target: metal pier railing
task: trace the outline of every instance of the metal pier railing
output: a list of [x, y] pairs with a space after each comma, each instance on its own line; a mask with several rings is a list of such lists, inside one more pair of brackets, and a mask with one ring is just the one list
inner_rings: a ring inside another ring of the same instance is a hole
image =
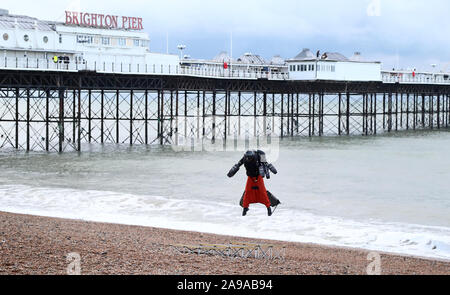
[[140, 75], [153, 75], [190, 76], [208, 78], [243, 79], [257, 79], [280, 80], [285, 80], [289, 79], [289, 73], [261, 70], [255, 68], [225, 69], [214, 66], [207, 66], [203, 67], [180, 65], [158, 64], [125, 63], [105, 62], [88, 62], [66, 61], [62, 60], [55, 62], [49, 59], [29, 58], [11, 58], [5, 57], [0, 62], [0, 69], [36, 71], [51, 71], [72, 72], [89, 71], [101, 73]]

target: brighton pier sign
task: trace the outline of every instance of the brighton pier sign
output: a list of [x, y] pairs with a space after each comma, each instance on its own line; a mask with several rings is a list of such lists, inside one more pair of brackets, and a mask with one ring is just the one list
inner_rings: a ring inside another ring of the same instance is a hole
[[142, 18], [135, 17], [119, 16], [90, 13], [67, 11], [65, 11], [65, 24], [70, 25], [75, 25], [100, 28], [117, 29], [143, 30]]

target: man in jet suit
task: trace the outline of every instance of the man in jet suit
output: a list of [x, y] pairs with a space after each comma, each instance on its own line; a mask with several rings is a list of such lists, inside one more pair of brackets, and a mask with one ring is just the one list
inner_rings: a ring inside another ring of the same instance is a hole
[[265, 189], [263, 177], [270, 178], [270, 172], [277, 174], [277, 171], [272, 164], [267, 163], [266, 156], [264, 152], [260, 150], [255, 151], [253, 150], [248, 150], [243, 157], [236, 165], [235, 164], [228, 174], [228, 177], [233, 177], [239, 170], [242, 165], [244, 165], [246, 169], [246, 173], [248, 177], [245, 191], [240, 203], [243, 208], [243, 216], [245, 216], [249, 210], [249, 205], [252, 204], [260, 203], [266, 206], [269, 217], [272, 215], [271, 207], [277, 207], [281, 202]]

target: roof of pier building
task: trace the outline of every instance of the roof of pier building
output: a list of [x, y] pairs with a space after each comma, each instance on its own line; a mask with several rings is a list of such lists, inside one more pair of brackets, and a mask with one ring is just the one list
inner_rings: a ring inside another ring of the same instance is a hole
[[213, 58], [213, 61], [218, 62], [227, 62], [229, 63], [231, 61], [235, 62], [235, 60], [231, 58], [227, 52], [225, 51], [223, 51], [221, 52]]
[[303, 61], [321, 59], [319, 60], [338, 61], [348, 61], [349, 59], [343, 55], [339, 53], [335, 52], [326, 52], [321, 54], [319, 50], [315, 55], [310, 49], [306, 48], [305, 47], [298, 55], [291, 59], [289, 60], [292, 61]]
[[316, 59], [316, 55], [312, 53], [310, 49], [306, 48], [304, 48], [298, 55], [293, 58], [293, 60], [307, 60]]
[[268, 64], [268, 62], [263, 58], [261, 56], [250, 53], [245, 53], [245, 54], [238, 58], [236, 61], [239, 63], [249, 64], [264, 65]]
[[315, 55], [310, 49], [304, 48], [298, 55], [291, 59], [288, 59], [287, 62], [311, 61], [321, 60], [322, 61], [348, 62], [374, 63], [381, 63], [377, 61], [369, 61], [363, 58], [360, 52], [355, 52], [352, 57], [348, 58], [342, 54], [337, 52], [327, 52], [321, 53], [319, 50]]
[[15, 28], [27, 30], [35, 29], [43, 31], [54, 31], [53, 26], [47, 22], [39, 20], [39, 19], [27, 16], [9, 14], [7, 10], [0, 9], [0, 28], [9, 29], [15, 29]]
[[339, 61], [349, 61], [349, 59], [343, 55], [339, 53], [335, 52], [326, 52], [320, 56], [321, 61], [322, 60]]
[[279, 55], [275, 55], [274, 58], [273, 56], [270, 62], [271, 65], [285, 65], [286, 63], [284, 59]]

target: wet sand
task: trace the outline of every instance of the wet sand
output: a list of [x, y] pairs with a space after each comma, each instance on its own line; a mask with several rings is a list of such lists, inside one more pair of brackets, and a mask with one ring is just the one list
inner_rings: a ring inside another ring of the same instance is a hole
[[[277, 241], [271, 241], [219, 235], [144, 227], [91, 222], [16, 214], [0, 212], [0, 274], [66, 274], [68, 265], [67, 254], [74, 252], [79, 253], [81, 258], [81, 274], [115, 274], [196, 275], [200, 274], [281, 275], [317, 275], [346, 275], [351, 274], [364, 275], [369, 264], [368, 255], [369, 251], [364, 250]], [[180, 254], [169, 245], [176, 244], [197, 245], [202, 244], [254, 243], [274, 245], [275, 251], [285, 247], [285, 259], [272, 261], [250, 258], [231, 258], [192, 254]], [[450, 261], [437, 260], [384, 253], [380, 253], [382, 274], [450, 274]]]

